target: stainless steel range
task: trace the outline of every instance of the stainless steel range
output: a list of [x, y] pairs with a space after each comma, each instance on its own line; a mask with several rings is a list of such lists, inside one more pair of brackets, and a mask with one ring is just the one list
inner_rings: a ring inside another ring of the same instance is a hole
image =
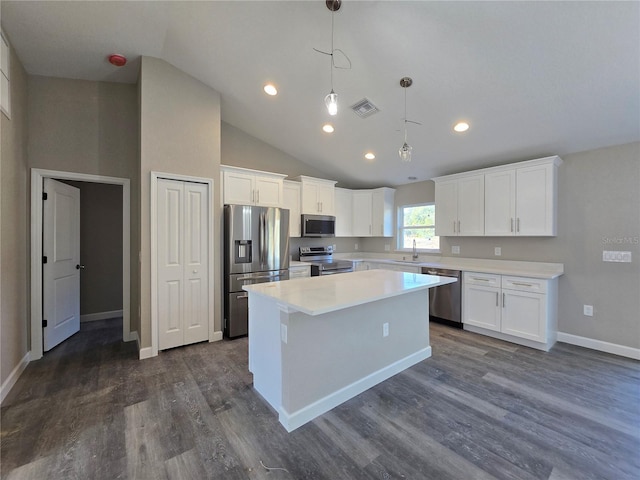
[[321, 246], [319, 247], [299, 247], [300, 261], [311, 263], [311, 276], [330, 275], [335, 274], [353, 272], [353, 263], [348, 260], [333, 260], [333, 246]]

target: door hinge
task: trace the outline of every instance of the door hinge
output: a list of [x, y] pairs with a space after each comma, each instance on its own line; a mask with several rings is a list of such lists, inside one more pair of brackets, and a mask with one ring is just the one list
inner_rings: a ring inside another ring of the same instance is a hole
[[48, 196], [47, 192], [43, 192], [43, 200], [47, 200]]
[[43, 256], [43, 264], [46, 264], [48, 260], [47, 256]]
[[47, 321], [48, 320], [44, 319], [42, 321], [42, 326], [43, 328], [47, 327]]

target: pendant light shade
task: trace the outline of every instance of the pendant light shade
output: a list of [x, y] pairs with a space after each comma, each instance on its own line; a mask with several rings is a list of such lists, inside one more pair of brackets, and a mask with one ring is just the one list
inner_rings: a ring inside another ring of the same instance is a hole
[[399, 152], [400, 159], [404, 162], [410, 162], [412, 158], [412, 147], [408, 144], [406, 142], [400, 147]]
[[338, 96], [332, 89], [330, 93], [325, 97], [325, 104], [327, 108], [329, 114], [333, 116], [337, 114], [338, 109], [338, 105], [337, 100]]

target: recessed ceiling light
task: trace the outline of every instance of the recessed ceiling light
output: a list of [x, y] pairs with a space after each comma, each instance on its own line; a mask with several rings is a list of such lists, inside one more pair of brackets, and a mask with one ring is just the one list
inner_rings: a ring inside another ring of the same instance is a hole
[[461, 133], [467, 131], [469, 128], [469, 124], [465, 122], [460, 122], [456, 124], [453, 127], [456, 132]]
[[327, 133], [333, 133], [334, 131], [334, 127], [330, 124], [325, 124], [324, 126], [323, 124], [322, 130]]
[[277, 91], [276, 87], [272, 84], [267, 84], [264, 86], [264, 90], [268, 95], [273, 96], [277, 95], [278, 92]]
[[371, 160], [375, 159], [375, 154], [371, 152], [367, 152], [365, 155], [365, 158], [369, 160]]

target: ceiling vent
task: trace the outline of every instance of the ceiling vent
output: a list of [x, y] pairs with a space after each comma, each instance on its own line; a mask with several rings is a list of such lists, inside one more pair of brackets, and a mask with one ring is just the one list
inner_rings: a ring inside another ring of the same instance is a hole
[[379, 109], [366, 98], [364, 98], [356, 103], [350, 107], [359, 117], [364, 118], [368, 117], [380, 111]]

